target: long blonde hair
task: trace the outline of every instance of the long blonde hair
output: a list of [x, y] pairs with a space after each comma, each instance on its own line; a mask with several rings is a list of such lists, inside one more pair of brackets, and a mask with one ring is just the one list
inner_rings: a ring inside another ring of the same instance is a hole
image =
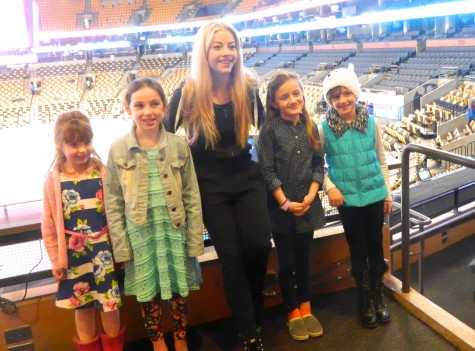
[[248, 91], [252, 89], [257, 89], [257, 76], [244, 67], [240, 39], [235, 28], [229, 24], [220, 20], [213, 20], [199, 28], [193, 47], [192, 55], [191, 76], [185, 83], [182, 92], [182, 111], [177, 111], [177, 119], [183, 112], [183, 125], [188, 133], [195, 134], [203, 131], [207, 146], [214, 148], [220, 136], [216, 126], [212, 98], [213, 82], [212, 75], [207, 58], [214, 36], [218, 31], [227, 30], [233, 35], [236, 46], [237, 58], [230, 75], [229, 87], [231, 95], [231, 99], [234, 109], [235, 129], [237, 146], [244, 147], [249, 136], [249, 130], [251, 123], [251, 116], [250, 99]]
[[313, 123], [306, 108], [305, 97], [302, 83], [298, 75], [293, 72], [285, 70], [279, 70], [271, 79], [268, 84], [266, 99], [266, 119], [280, 118], [280, 112], [278, 108], [274, 107], [276, 103], [275, 98], [278, 89], [289, 80], [294, 79], [298, 82], [303, 97], [304, 103], [302, 111], [302, 119], [306, 126], [307, 137], [310, 145], [313, 149], [318, 150], [320, 149], [320, 143], [316, 136], [316, 131]]
[[[57, 167], [57, 169], [61, 171], [66, 161], [66, 157], [62, 151], [62, 146], [64, 143], [87, 142], [92, 142], [93, 136], [93, 132], [89, 118], [80, 111], [68, 111], [70, 112], [65, 112], [59, 115], [55, 123], [54, 130], [55, 154], [53, 161], [50, 168]], [[91, 161], [98, 167], [102, 164], [101, 159], [93, 148]]]

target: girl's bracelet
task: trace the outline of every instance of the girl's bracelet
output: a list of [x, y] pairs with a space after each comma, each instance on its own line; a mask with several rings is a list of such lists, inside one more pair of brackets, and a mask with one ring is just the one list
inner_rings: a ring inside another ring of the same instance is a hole
[[284, 203], [280, 206], [280, 209], [284, 211], [287, 211], [290, 206], [291, 202], [289, 199], [286, 199]]

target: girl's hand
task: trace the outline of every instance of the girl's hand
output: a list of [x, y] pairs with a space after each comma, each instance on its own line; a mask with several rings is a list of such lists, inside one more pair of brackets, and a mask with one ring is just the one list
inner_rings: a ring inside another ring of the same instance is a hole
[[309, 207], [314, 200], [315, 200], [315, 196], [307, 195], [306, 195], [303, 200], [303, 203], [308, 205]]
[[67, 274], [66, 269], [62, 268], [58, 269], [53, 269], [52, 272], [53, 275], [56, 280], [57, 281], [61, 281], [65, 279]]
[[309, 205], [305, 203], [291, 202], [291, 203], [288, 210], [291, 213], [295, 216], [302, 216], [307, 212], [310, 207]]
[[117, 273], [123, 273], [125, 270], [125, 262], [114, 262], [114, 269], [116, 272]]
[[386, 216], [391, 214], [392, 210], [392, 201], [390, 200], [385, 200], [384, 203], [384, 215], [386, 215]]
[[338, 207], [344, 204], [345, 200], [343, 195], [338, 188], [334, 187], [335, 188], [331, 188], [327, 193], [328, 198], [329, 200], [329, 204], [334, 207]]

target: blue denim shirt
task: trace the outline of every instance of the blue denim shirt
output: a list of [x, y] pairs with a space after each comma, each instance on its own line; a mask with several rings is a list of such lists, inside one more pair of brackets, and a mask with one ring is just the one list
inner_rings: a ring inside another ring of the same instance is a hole
[[[148, 173], [149, 167], [147, 153], [137, 143], [134, 126], [129, 133], [118, 139], [111, 145], [108, 158], [105, 185], [105, 205], [115, 261], [120, 262], [131, 260], [133, 256], [127, 233], [126, 218], [133, 222], [137, 226], [144, 226], [147, 220], [148, 192]], [[185, 140], [178, 136], [167, 132], [161, 125], [158, 147], [159, 151], [156, 159], [166, 203], [173, 228], [179, 228], [187, 224], [187, 246], [188, 256], [195, 257], [204, 254], [203, 231], [203, 226], [200, 194], [193, 162], [189, 148]]]

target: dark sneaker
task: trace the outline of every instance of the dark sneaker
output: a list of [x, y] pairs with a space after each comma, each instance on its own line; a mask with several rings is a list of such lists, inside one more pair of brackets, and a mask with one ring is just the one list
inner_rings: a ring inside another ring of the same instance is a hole
[[242, 351], [264, 351], [264, 347], [262, 341], [262, 339], [260, 335], [259, 335], [252, 339], [246, 339], [242, 338], [242, 344], [243, 348]]
[[308, 334], [312, 337], [317, 337], [322, 335], [323, 333], [323, 329], [320, 323], [317, 318], [314, 315], [310, 314], [303, 317], [302, 318], [306, 327]]
[[287, 324], [289, 332], [291, 337], [296, 340], [301, 341], [309, 339], [309, 334], [307, 330], [306, 326], [302, 318], [295, 318], [287, 321]]

